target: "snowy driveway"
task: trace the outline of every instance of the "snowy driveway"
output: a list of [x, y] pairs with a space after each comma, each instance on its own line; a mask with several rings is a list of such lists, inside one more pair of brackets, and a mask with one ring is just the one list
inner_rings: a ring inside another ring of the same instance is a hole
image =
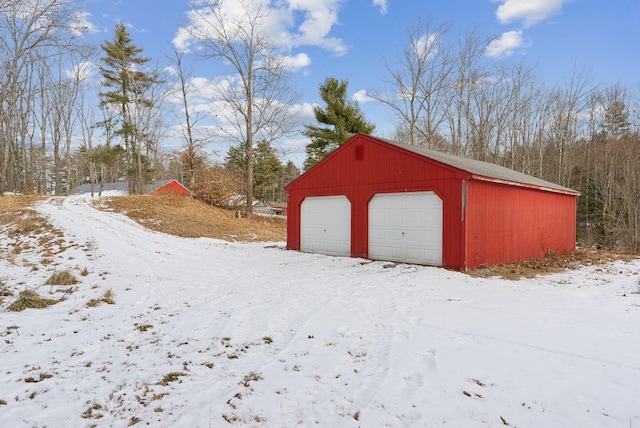
[[[70, 269], [81, 282], [67, 300], [43, 310], [7, 312], [7, 297], [0, 312], [2, 378], [0, 384], [0, 426], [126, 426], [217, 427], [221, 426], [424, 427], [476, 427], [495, 426], [541, 427], [640, 426], [640, 295], [636, 294], [640, 277], [640, 261], [585, 268], [528, 280], [481, 279], [444, 269], [305, 254], [283, 250], [283, 244], [250, 244], [174, 237], [145, 229], [122, 215], [96, 210], [83, 197], [54, 199], [37, 206], [74, 246], [56, 257], [57, 266], [43, 265], [37, 270], [0, 261], [0, 281], [14, 289], [35, 288], [44, 296], [52, 287], [42, 285], [53, 270]], [[86, 303], [109, 290], [113, 291], [116, 304], [88, 307]]]

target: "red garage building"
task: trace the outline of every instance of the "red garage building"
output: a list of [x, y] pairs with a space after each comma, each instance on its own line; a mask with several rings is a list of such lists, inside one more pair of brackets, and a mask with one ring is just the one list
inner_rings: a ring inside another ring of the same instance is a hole
[[462, 270], [540, 257], [550, 253], [566, 253], [575, 250], [576, 206], [578, 192], [546, 181], [495, 165], [358, 134], [287, 186], [288, 198], [287, 248], [291, 250], [447, 267]]

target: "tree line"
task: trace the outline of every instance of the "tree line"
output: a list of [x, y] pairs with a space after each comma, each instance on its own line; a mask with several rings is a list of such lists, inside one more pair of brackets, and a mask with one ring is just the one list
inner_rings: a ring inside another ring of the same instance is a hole
[[[276, 154], [277, 143], [297, 133], [300, 93], [291, 86], [291, 74], [281, 50], [261, 29], [266, 15], [259, 7], [225, 8], [225, 1], [206, 0], [193, 7], [200, 23], [184, 29], [200, 48], [198, 59], [226, 69], [224, 77], [218, 76], [213, 112], [193, 109], [192, 74], [184, 60], [184, 53], [175, 49], [166, 58], [170, 72], [162, 71], [135, 44], [124, 25], [115, 26], [113, 38], [96, 47], [86, 44], [76, 16], [80, 5], [74, 0], [4, 0], [0, 5], [0, 191], [61, 195], [88, 180], [99, 193], [101, 183], [126, 179], [130, 193], [142, 192], [146, 184], [157, 178], [176, 178], [216, 202], [233, 193], [242, 193], [247, 216], [255, 199], [284, 201], [284, 186], [301, 172], [291, 161], [284, 165]], [[472, 30], [455, 36], [447, 24], [420, 19], [405, 32], [404, 45], [395, 57], [385, 59], [385, 79], [368, 96], [389, 108], [396, 117], [394, 134], [383, 137], [493, 163], [579, 190], [578, 235], [582, 243], [630, 248], [637, 252], [640, 240], [640, 86], [595, 81], [586, 68], [575, 67], [564, 80], [553, 84], [543, 81], [528, 63], [498, 61], [484, 55], [492, 40]], [[303, 169], [308, 169], [357, 132], [373, 134], [376, 126], [366, 120], [356, 101], [348, 101], [348, 81], [330, 76], [318, 86], [324, 105], [313, 108], [317, 124], [307, 124], [301, 133], [309, 139]], [[222, 164], [211, 164], [205, 149], [216, 140], [233, 143]], [[167, 138], [180, 139], [182, 148], [172, 153], [162, 152], [162, 144]], [[98, 64], [100, 78], [97, 87], [86, 77], [92, 64]]]
[[[260, 9], [229, 10], [222, 1], [203, 2], [194, 10], [204, 19], [205, 27], [187, 27], [191, 37], [203, 47], [199, 60], [220, 62], [232, 70], [215, 95], [216, 110], [206, 115], [192, 112], [191, 97], [194, 91], [189, 70], [184, 65], [184, 53], [174, 50], [168, 58], [169, 72], [160, 71], [134, 42], [123, 23], [115, 25], [113, 38], [95, 46], [84, 44], [78, 17], [80, 3], [74, 0], [7, 0], [0, 3], [0, 71], [6, 76], [0, 88], [0, 191], [63, 195], [87, 180], [98, 195], [104, 182], [127, 181], [130, 194], [143, 193], [146, 185], [158, 178], [176, 178], [193, 188], [203, 188], [209, 179], [223, 168], [226, 183], [242, 183], [230, 187], [227, 193], [243, 192], [246, 211], [250, 215], [254, 197], [285, 200], [284, 185], [300, 173], [293, 163], [282, 164], [275, 154], [274, 142], [293, 133], [299, 93], [289, 86], [289, 75], [285, 60], [268, 37], [259, 31], [265, 16]], [[225, 165], [210, 165], [205, 147], [216, 140], [235, 143]], [[182, 148], [172, 153], [162, 153], [161, 143], [168, 138], [182, 140]], [[93, 65], [97, 65], [100, 77], [97, 85], [87, 76]], [[168, 97], [180, 99], [179, 108], [172, 111]]]

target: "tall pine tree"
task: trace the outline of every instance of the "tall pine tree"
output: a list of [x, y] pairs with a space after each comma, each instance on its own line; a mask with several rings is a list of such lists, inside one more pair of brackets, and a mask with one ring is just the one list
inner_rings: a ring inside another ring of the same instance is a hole
[[314, 126], [306, 125], [303, 134], [311, 139], [311, 143], [307, 145], [306, 150], [307, 157], [304, 163], [304, 169], [307, 170], [325, 157], [335, 149], [357, 133], [370, 134], [375, 130], [375, 125], [366, 121], [364, 115], [356, 102], [348, 102], [347, 97], [348, 81], [340, 81], [333, 77], [329, 77], [320, 86], [320, 96], [326, 104], [325, 108], [314, 106], [314, 115], [319, 124], [327, 126]]
[[140, 112], [153, 106], [154, 100], [148, 98], [148, 93], [150, 88], [159, 81], [156, 73], [148, 74], [138, 68], [151, 60], [140, 55], [143, 50], [133, 44], [130, 36], [123, 24], [116, 24], [113, 42], [105, 41], [100, 45], [105, 55], [99, 68], [103, 79], [101, 83], [106, 91], [100, 93], [101, 103], [117, 112], [118, 127], [115, 133], [122, 138], [125, 147], [127, 166], [127, 175], [130, 194], [141, 193], [144, 185], [144, 173], [148, 168], [148, 163], [142, 153], [142, 147], [145, 143], [148, 131], [144, 127], [140, 118]]

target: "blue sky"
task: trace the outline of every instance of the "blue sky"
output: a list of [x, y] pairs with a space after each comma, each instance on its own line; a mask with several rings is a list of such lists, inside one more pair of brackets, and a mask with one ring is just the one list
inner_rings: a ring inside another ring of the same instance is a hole
[[[632, 88], [640, 87], [640, 1], [634, 0], [290, 0], [251, 0], [263, 3], [263, 9], [273, 14], [272, 24], [274, 33], [286, 34], [288, 54], [298, 62], [293, 77], [294, 84], [303, 91], [302, 101], [307, 107], [319, 102], [318, 86], [327, 76], [349, 80], [349, 96], [358, 100], [367, 118], [376, 123], [378, 136], [392, 136], [394, 121], [391, 112], [364, 96], [368, 92], [382, 88], [381, 79], [385, 77], [384, 59], [390, 60], [401, 51], [407, 40], [406, 28], [417, 23], [418, 17], [431, 18], [435, 24], [448, 22], [450, 26], [449, 37], [456, 37], [474, 28], [483, 36], [496, 38], [486, 53], [488, 59], [499, 62], [522, 61], [535, 67], [536, 74], [549, 84], [560, 84], [570, 78], [575, 66], [589, 70], [592, 82], [623, 83]], [[89, 29], [85, 36], [96, 43], [106, 39], [112, 40], [115, 23], [125, 23], [135, 44], [145, 49], [144, 54], [162, 67], [167, 61], [162, 54], [171, 52], [172, 45], [185, 46], [178, 29], [189, 24], [188, 2], [176, 0], [125, 0], [113, 2], [89, 0], [85, 18]], [[283, 145], [298, 164], [303, 157], [304, 139], [299, 138]], [[210, 79], [214, 77], [214, 67], [210, 64], [193, 62], [194, 76]], [[313, 117], [307, 116], [307, 123], [313, 123]]]

